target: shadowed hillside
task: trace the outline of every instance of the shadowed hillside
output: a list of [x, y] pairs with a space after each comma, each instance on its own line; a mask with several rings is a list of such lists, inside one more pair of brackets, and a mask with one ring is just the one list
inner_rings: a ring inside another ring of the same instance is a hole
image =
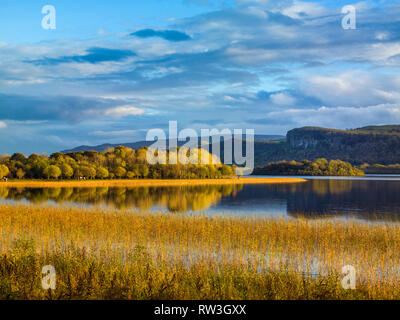
[[296, 129], [289, 131], [287, 135], [287, 160], [300, 160], [305, 159], [314, 160], [318, 158], [337, 159], [349, 162], [353, 164], [372, 163], [378, 163], [385, 164], [398, 163], [400, 160], [400, 126], [396, 125], [390, 126], [372, 126], [351, 130], [340, 130], [311, 127]]

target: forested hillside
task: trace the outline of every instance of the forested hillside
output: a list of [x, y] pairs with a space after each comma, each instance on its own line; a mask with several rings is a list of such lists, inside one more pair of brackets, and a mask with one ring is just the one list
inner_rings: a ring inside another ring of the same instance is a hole
[[372, 126], [351, 130], [340, 130], [312, 127], [308, 127], [292, 130], [288, 132], [286, 145], [287, 151], [287, 156], [289, 160], [301, 160], [303, 159], [314, 160], [318, 158], [338, 159], [355, 164], [371, 163], [392, 164], [400, 162], [400, 126]]
[[284, 160], [289, 161], [293, 160], [297, 161], [301, 161], [305, 159], [313, 161], [320, 158], [325, 158], [328, 160], [334, 160], [338, 159], [349, 162], [354, 165], [359, 165], [367, 163], [372, 164], [380, 163], [385, 165], [400, 163], [400, 125], [394, 125], [390, 126], [372, 126], [351, 130], [342, 130], [313, 127], [308, 127], [293, 129], [287, 133], [286, 141], [280, 141], [273, 143], [256, 142], [255, 147], [255, 160], [256, 166], [264, 166], [269, 163]]

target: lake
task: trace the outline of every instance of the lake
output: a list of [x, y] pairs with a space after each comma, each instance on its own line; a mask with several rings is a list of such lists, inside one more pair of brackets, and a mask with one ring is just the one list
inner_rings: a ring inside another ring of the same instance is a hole
[[104, 187], [82, 188], [0, 188], [0, 201], [13, 202], [27, 202], [35, 204], [45, 204], [65, 206], [106, 207], [120, 209], [130, 209], [144, 212], [164, 211], [178, 213], [196, 213], [262, 216], [305, 217], [310, 218], [338, 217], [342, 218], [355, 217], [361, 219], [398, 219], [400, 215], [400, 175], [387, 176], [370, 175], [365, 177], [302, 177], [309, 180], [302, 183], [278, 184], [252, 184], [231, 186], [227, 185], [178, 186], [170, 187]]

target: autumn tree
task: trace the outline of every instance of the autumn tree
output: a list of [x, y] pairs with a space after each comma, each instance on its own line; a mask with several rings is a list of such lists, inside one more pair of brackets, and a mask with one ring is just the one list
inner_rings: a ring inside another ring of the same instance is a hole
[[114, 172], [114, 173], [117, 178], [121, 178], [125, 177], [127, 171], [126, 170], [126, 169], [121, 166], [120, 166], [116, 168]]
[[60, 168], [54, 165], [50, 165], [43, 170], [43, 174], [48, 178], [46, 179], [55, 178], [53, 179], [58, 179], [58, 178], [62, 173]]
[[222, 176], [227, 177], [233, 176], [233, 172], [232, 167], [229, 166], [224, 164], [221, 168], [221, 172]]
[[105, 179], [105, 178], [109, 177], [109, 172], [106, 168], [102, 167], [98, 167], [97, 169], [96, 167], [96, 177], [101, 179]]
[[78, 172], [79, 176], [86, 177], [84, 178], [92, 179], [96, 177], [96, 169], [92, 166], [85, 164], [83, 164], [78, 167]]
[[22, 179], [25, 175], [25, 172], [20, 168], [16, 171], [16, 175], [18, 179]]
[[149, 173], [149, 169], [147, 165], [145, 164], [144, 164], [140, 166], [140, 175], [144, 178], [146, 178], [147, 177]]
[[0, 166], [0, 179], [1, 179], [6, 176], [8, 175], [9, 171], [8, 167], [2, 164]]
[[74, 175], [74, 171], [72, 167], [66, 163], [63, 163], [60, 167], [60, 168], [62, 172], [62, 177], [68, 179], [69, 179]]
[[10, 160], [18, 161], [23, 162], [25, 162], [26, 159], [25, 155], [24, 155], [20, 153], [15, 153], [11, 156]]

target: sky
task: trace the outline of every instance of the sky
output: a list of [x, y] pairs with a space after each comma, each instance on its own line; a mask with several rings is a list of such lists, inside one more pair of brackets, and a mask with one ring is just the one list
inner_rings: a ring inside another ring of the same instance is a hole
[[[0, 15], [0, 153], [51, 153], [83, 145], [96, 145], [104, 143], [123, 143], [144, 140], [148, 129], [160, 128], [167, 129], [169, 121], [178, 121], [179, 129], [190, 128], [197, 130], [209, 128], [254, 129], [256, 134], [285, 134], [289, 129], [305, 126], [319, 126], [344, 129], [369, 125], [400, 124], [400, 1], [383, 0], [355, 2], [337, 0], [321, 1], [261, 0], [81, 0], [1, 0]], [[42, 28], [42, 7], [51, 4], [56, 10], [56, 29]], [[351, 4], [356, 10], [356, 29], [344, 29], [342, 7]]]

